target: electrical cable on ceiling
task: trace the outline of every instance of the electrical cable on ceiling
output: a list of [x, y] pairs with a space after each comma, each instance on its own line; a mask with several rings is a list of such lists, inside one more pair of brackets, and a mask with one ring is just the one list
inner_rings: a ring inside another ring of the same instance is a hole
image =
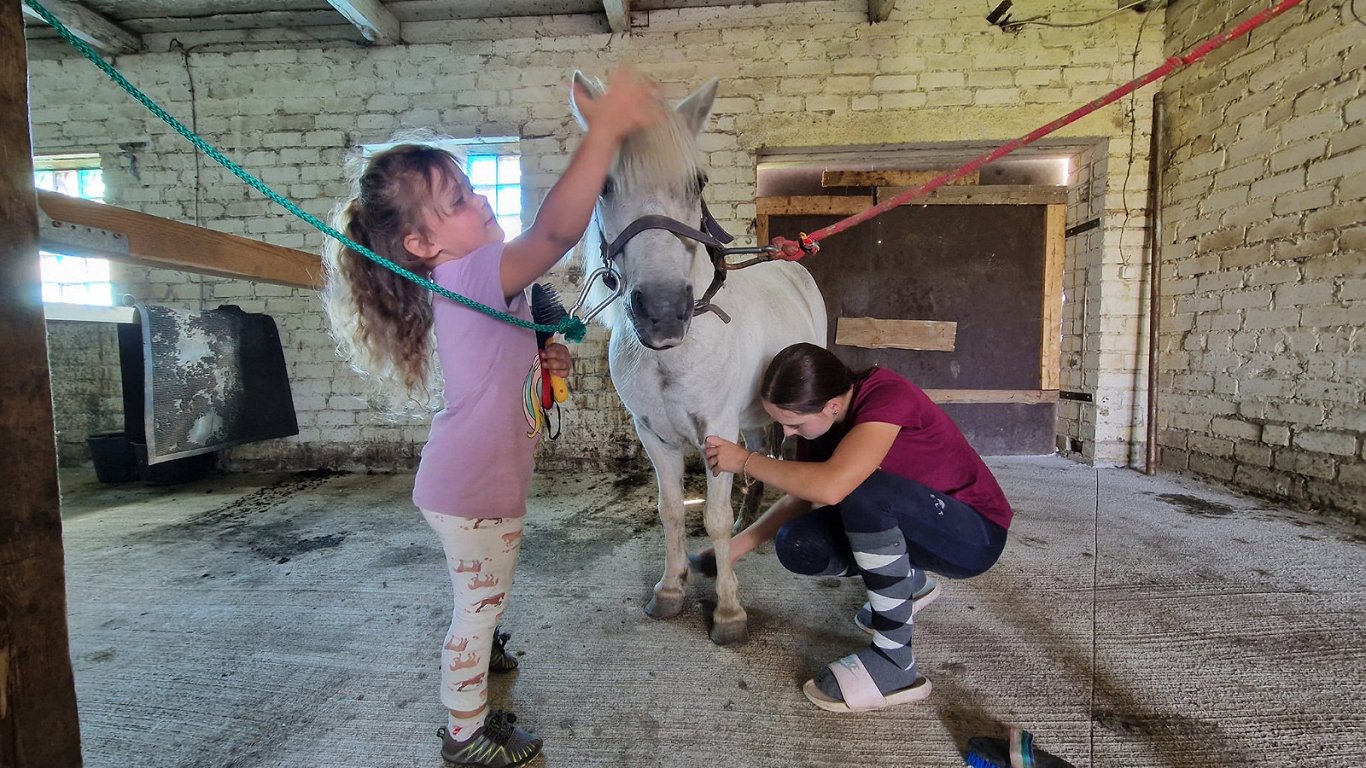
[[[1047, 21], [1049, 15], [1042, 15], [1019, 19], [1012, 19], [1006, 12], [1012, 4], [1008, 0], [997, 7], [987, 18], [988, 22], [999, 27], [1004, 31], [1016, 31], [1025, 26], [1032, 25], [1059, 28], [1075, 28], [1089, 26], [1103, 21], [1130, 9], [1136, 9], [1140, 12], [1154, 10], [1165, 0], [1136, 0], [1098, 18], [1083, 22], [1068, 23]], [[1152, 4], [1152, 8], [1138, 8], [1138, 7]]]

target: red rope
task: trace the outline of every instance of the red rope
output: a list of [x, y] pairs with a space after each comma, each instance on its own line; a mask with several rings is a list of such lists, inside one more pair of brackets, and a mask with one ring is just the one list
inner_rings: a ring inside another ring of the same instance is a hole
[[1248, 34], [1257, 27], [1297, 5], [1304, 0], [1282, 0], [1278, 4], [1261, 11], [1235, 27], [1200, 44], [1184, 55], [1170, 58], [1158, 67], [1101, 97], [1021, 137], [1008, 142], [952, 171], [946, 172], [917, 188], [903, 192], [877, 205], [807, 235], [803, 233], [797, 243], [778, 236], [770, 244], [777, 249], [772, 258], [795, 260], [819, 250], [818, 241], [861, 223], [962, 177], [1085, 116], [1174, 71], [1197, 61], [1228, 42]]

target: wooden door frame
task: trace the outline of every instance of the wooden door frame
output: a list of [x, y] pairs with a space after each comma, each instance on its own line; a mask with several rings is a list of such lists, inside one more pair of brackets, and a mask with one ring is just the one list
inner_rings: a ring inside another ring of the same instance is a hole
[[[1038, 390], [997, 390], [947, 389], [925, 390], [936, 403], [1024, 403], [1057, 402], [1060, 385], [1062, 303], [1064, 271], [1067, 188], [1058, 186], [1008, 185], [962, 185], [941, 188], [905, 205], [1040, 205], [1045, 207], [1044, 277], [1041, 313], [1042, 321]], [[770, 217], [788, 215], [852, 215], [875, 205], [878, 197], [884, 198], [901, 191], [894, 188], [879, 188], [876, 195], [832, 195], [768, 196], [756, 198], [756, 238], [761, 244], [770, 242]], [[781, 233], [790, 239], [799, 233]]]

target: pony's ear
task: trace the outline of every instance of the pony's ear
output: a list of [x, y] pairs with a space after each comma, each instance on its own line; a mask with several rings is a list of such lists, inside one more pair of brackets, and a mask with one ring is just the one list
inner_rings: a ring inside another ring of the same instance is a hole
[[591, 100], [599, 98], [604, 90], [598, 82], [586, 76], [580, 71], [576, 70], [572, 78], [570, 86], [570, 102], [571, 110], [580, 126], [586, 130], [588, 126], [579, 107], [579, 99], [584, 96]]
[[718, 78], [712, 78], [679, 103], [676, 110], [694, 136], [701, 134], [710, 116], [718, 85]]

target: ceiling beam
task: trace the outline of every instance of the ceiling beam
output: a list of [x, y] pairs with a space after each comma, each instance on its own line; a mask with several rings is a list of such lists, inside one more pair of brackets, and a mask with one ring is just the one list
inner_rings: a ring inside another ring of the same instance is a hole
[[885, 21], [889, 18], [895, 4], [895, 0], [868, 0], [869, 12], [868, 10], [870, 23], [876, 23]]
[[630, 0], [603, 0], [604, 9], [612, 33], [629, 33], [630, 27]]
[[[79, 39], [97, 49], [110, 54], [121, 54], [138, 52], [144, 49], [141, 37], [127, 30], [102, 15], [66, 0], [44, 0], [43, 6]], [[21, 6], [25, 15], [42, 20], [40, 16], [26, 4]]]
[[375, 45], [395, 45], [401, 41], [401, 22], [378, 0], [328, 0], [329, 4], [360, 30], [365, 39]]

